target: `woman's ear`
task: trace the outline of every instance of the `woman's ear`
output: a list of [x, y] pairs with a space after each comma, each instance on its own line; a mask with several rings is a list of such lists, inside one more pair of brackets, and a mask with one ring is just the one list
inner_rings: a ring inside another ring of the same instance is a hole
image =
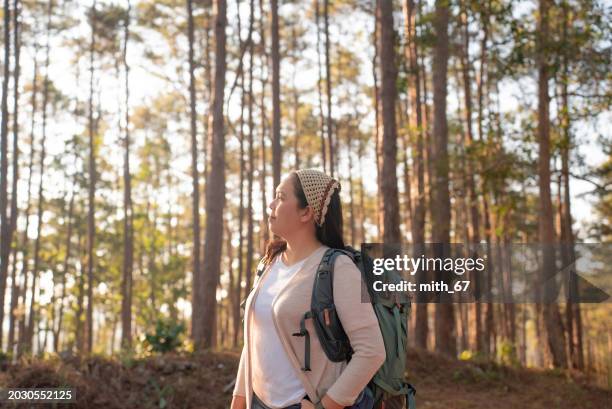
[[303, 222], [307, 222], [311, 220], [314, 220], [314, 212], [310, 206], [309, 205], [302, 209], [301, 208], [302, 215], [301, 213], [300, 220]]

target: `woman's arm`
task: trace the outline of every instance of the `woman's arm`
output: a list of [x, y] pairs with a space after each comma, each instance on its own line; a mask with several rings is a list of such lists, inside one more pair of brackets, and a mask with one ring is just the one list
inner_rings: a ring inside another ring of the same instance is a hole
[[232, 401], [231, 405], [231, 409], [246, 409], [246, 398], [243, 396], [238, 395], [234, 395]]
[[[334, 270], [334, 302], [339, 318], [352, 346], [354, 352], [348, 365], [336, 381], [329, 389], [322, 402], [326, 409], [333, 409], [352, 405], [360, 393], [387, 358], [382, 336], [376, 315], [368, 297], [362, 303], [361, 294], [362, 277], [361, 273], [349, 257], [343, 255], [336, 259]], [[329, 408], [326, 404], [326, 398], [330, 398]], [[344, 406], [333, 406], [335, 404]]]
[[[234, 388], [233, 392], [232, 409], [242, 409], [246, 408], [246, 401], [245, 374], [246, 344], [242, 350], [238, 369]], [[234, 406], [235, 402], [240, 406]]]

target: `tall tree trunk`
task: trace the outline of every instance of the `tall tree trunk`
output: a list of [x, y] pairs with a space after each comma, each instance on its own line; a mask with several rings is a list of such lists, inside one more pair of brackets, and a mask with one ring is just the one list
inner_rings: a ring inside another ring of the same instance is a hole
[[360, 239], [361, 243], [366, 243], [365, 224], [365, 201], [364, 182], [363, 184], [364, 176], [363, 167], [364, 145], [363, 141], [359, 140], [358, 143], [357, 153], [358, 157], [359, 173], [359, 223]]
[[[426, 205], [425, 182], [424, 151], [423, 132], [424, 134], [423, 111], [421, 92], [421, 72], [419, 64], [419, 48], [416, 40], [417, 36], [416, 24], [417, 20], [417, 10], [414, 0], [403, 0], [404, 28], [407, 38], [407, 44], [405, 48], [405, 58], [409, 61], [410, 79], [412, 85], [410, 89], [410, 102], [416, 126], [416, 145], [413, 150], [417, 190], [412, 207], [413, 213], [411, 224], [412, 241], [414, 246], [413, 253], [414, 257], [420, 257], [424, 249], [425, 237], [425, 215]], [[427, 345], [427, 337], [428, 329], [426, 300], [423, 293], [418, 293], [417, 298], [415, 329], [415, 342], [418, 347], [425, 349]], [[421, 271], [417, 278], [420, 282], [424, 282], [425, 278]]]
[[271, 0], [271, 18], [272, 40], [271, 57], [272, 55], [272, 103], [273, 107], [272, 142], [273, 183], [275, 188], [280, 183], [281, 169], [281, 122], [280, 99], [280, 62], [279, 29], [278, 0]]
[[[80, 261], [81, 261], [79, 269], [78, 283], [76, 319], [75, 330], [75, 337], [77, 353], [81, 356], [85, 354], [85, 335], [83, 332], [83, 314], [84, 308], [85, 286], [85, 279], [83, 267], [85, 264], [82, 259], [82, 256]], [[81, 257], [83, 248], [82, 237], [80, 227], [77, 231], [77, 254]]]
[[[5, 289], [6, 289], [9, 260], [9, 256], [11, 244], [10, 235], [11, 235], [8, 214], [8, 122], [9, 118], [8, 107], [8, 86], [10, 75], [10, 18], [11, 16], [9, 0], [4, 0], [4, 63], [1, 104], [0, 151], [0, 350], [2, 349]], [[13, 195], [17, 192], [12, 192]]]
[[268, 59], [265, 31], [265, 15], [263, 5], [263, 0], [259, 0], [260, 15], [259, 26], [259, 32], [261, 39], [261, 45], [259, 48], [262, 53], [261, 59], [262, 63], [260, 69], [261, 75], [260, 79], [261, 85], [260, 101], [261, 123], [261, 137], [260, 141], [261, 145], [261, 165], [260, 180], [262, 208], [262, 215], [261, 228], [263, 233], [260, 247], [263, 251], [269, 238], [268, 214], [266, 210], [267, 206], [267, 199], [266, 180], [267, 170], [266, 145], [265, 145], [267, 130], [267, 119], [265, 99], [265, 90], [267, 86], [268, 76], [265, 71], [268, 66]]
[[[469, 56], [469, 50], [470, 40], [468, 26], [468, 18], [467, 5], [463, 1], [461, 21], [462, 25], [463, 44], [461, 56], [461, 64], [464, 93], [466, 133], [467, 138], [466, 151], [474, 142], [471, 83]], [[469, 244], [476, 245], [480, 242], [480, 217], [478, 209], [478, 201], [474, 177], [474, 170], [472, 166], [473, 160], [470, 157], [466, 162], [467, 187], [467, 191], [469, 203]], [[474, 318], [472, 321], [474, 326], [472, 344], [477, 351], [482, 351], [482, 333], [481, 320], [482, 310], [480, 302], [476, 301], [471, 308]], [[470, 280], [473, 286], [475, 293], [478, 297], [480, 290], [480, 282], [477, 274], [473, 274]], [[474, 258], [479, 258], [477, 251], [469, 255]]]
[[[20, 0], [14, 0], [13, 5], [13, 34], [14, 56], [14, 69], [13, 73], [14, 85], [13, 114], [13, 142], [11, 207], [8, 238], [9, 248], [7, 259], [13, 254], [13, 267], [16, 266], [16, 247], [13, 247], [13, 238], [16, 228], [18, 212], [17, 201], [17, 190], [19, 175], [19, 164], [18, 160], [19, 154], [18, 142], [19, 126], [19, 90], [20, 68], [20, 49], [21, 47], [19, 34], [20, 30]], [[10, 352], [14, 341], [14, 319], [13, 310], [16, 306], [17, 296], [17, 289], [16, 280], [17, 276], [15, 268], [12, 268], [12, 275], [11, 308], [9, 311], [9, 340], [8, 349]], [[0, 315], [0, 327], [3, 326], [3, 311]], [[0, 330], [1, 335], [3, 330]]]
[[[19, 295], [22, 299], [23, 310], [25, 311], [26, 307], [26, 298], [28, 283], [28, 258], [29, 252], [28, 237], [27, 233], [29, 228], [31, 203], [31, 195], [32, 179], [34, 163], [34, 156], [35, 127], [37, 108], [38, 84], [38, 47], [36, 47], [34, 54], [33, 78], [31, 104], [32, 106], [32, 112], [30, 128], [30, 155], [28, 168], [27, 199], [25, 213], [25, 226], [21, 236], [22, 258], [21, 276], [23, 277], [23, 288]], [[20, 357], [26, 348], [25, 314], [22, 314], [19, 320], [19, 342], [17, 350], [17, 356]], [[9, 345], [11, 339], [9, 333]]]
[[27, 350], [32, 352], [32, 346], [34, 331], [34, 327], [36, 325], [36, 285], [40, 260], [40, 252], [42, 228], [42, 220], [44, 200], [43, 180], [44, 178], [44, 164], [46, 153], [45, 145], [46, 141], [47, 115], [47, 108], [49, 96], [49, 78], [48, 73], [49, 69], [50, 49], [50, 38], [51, 22], [52, 2], [50, 1], [48, 6], [47, 15], [47, 32], [45, 66], [45, 76], [43, 82], [42, 125], [41, 155], [40, 160], [40, 177], [38, 195], [37, 222], [37, 234], [34, 251], [34, 264], [32, 274], [31, 301], [29, 312], [26, 346]]
[[551, 181], [550, 172], [549, 87], [549, 72], [547, 42], [549, 34], [549, 18], [550, 0], [540, 0], [539, 6], [538, 35], [537, 39], [538, 45], [537, 61], [538, 73], [538, 143], [539, 159], [538, 164], [539, 186], [539, 241], [543, 247], [541, 279], [544, 284], [544, 303], [542, 307], [543, 317], [549, 349], [555, 367], [567, 368], [567, 359], [565, 349], [565, 335], [562, 328], [561, 318], [557, 305], [553, 303], [556, 298], [557, 288], [555, 281], [555, 270], [554, 228], [550, 185]]
[[[133, 229], [133, 214], [131, 192], [130, 149], [130, 132], [129, 127], [130, 123], [129, 108], [129, 66], [127, 60], [127, 50], [129, 38], [129, 30], [131, 6], [129, 0], [124, 25], [124, 35], [123, 60], [125, 75], [125, 129], [124, 142], [125, 146], [124, 161], [124, 172], [123, 176], [124, 182], [124, 253], [123, 264], [122, 297], [121, 328], [122, 328], [121, 343], [122, 348], [128, 349], [132, 348], [132, 299], [133, 245], [134, 238]], [[196, 190], [194, 197], [195, 201], [199, 196]], [[195, 248], [198, 248], [198, 241], [195, 241]], [[194, 117], [191, 121], [195, 121]]]
[[375, 10], [375, 25], [373, 35], [374, 52], [372, 62], [373, 86], [373, 94], [375, 121], [374, 137], [375, 141], [375, 149], [377, 176], [378, 195], [376, 197], [376, 223], [378, 236], [378, 240], [382, 240], [383, 224], [383, 218], [382, 187], [381, 177], [382, 171], [382, 148], [380, 94], [378, 77], [379, 59], [380, 15], [378, 4]]
[[[189, 56], [189, 70], [190, 82], [189, 86], [190, 100], [190, 120], [192, 167], [192, 184], [193, 188], [192, 201], [192, 214], [193, 224], [192, 228], [193, 242], [193, 251], [192, 258], [193, 268], [192, 273], [194, 289], [198, 289], [202, 278], [200, 263], [200, 247], [201, 243], [200, 236], [200, 221], [199, 206], [200, 192], [198, 162], [197, 120], [196, 101], [194, 47], [194, 29], [193, 6], [193, 0], [187, 0], [188, 26]], [[192, 291], [192, 311], [197, 311], [201, 302], [199, 298], [200, 294], [198, 291]], [[194, 331], [193, 325], [197, 325], [196, 320], [192, 320], [192, 335]]]
[[330, 173], [333, 178], [334, 176], [335, 160], [334, 158], [335, 154], [334, 150], [332, 112], [332, 107], [331, 78], [330, 44], [329, 27], [329, 0], [324, 0], [324, 8], [323, 12], [324, 16], [325, 53], [326, 79], [326, 99], [327, 105], [326, 126], [329, 151], [329, 157]]
[[[483, 103], [486, 72], [488, 61], [487, 46], [488, 48], [490, 2], [488, 1], [481, 15], [483, 36], [482, 37], [480, 47], [481, 51], [479, 71], [477, 79], [477, 128], [478, 140], [484, 142], [483, 117], [484, 102]], [[491, 287], [491, 278], [494, 272], [495, 265], [491, 262], [492, 258], [491, 253], [491, 227], [489, 207], [488, 189], [484, 178], [481, 179], [482, 201], [482, 210], [484, 235], [487, 246], [487, 273], [484, 284], [476, 280], [474, 288], [477, 298], [483, 290], [487, 295], [490, 295]], [[482, 309], [480, 303], [475, 302], [475, 342], [477, 351], [483, 351], [487, 356], [490, 352], [493, 327], [493, 303], [485, 303], [484, 320], [484, 328], [478, 329], [482, 327], [481, 323]]]
[[380, 180], [381, 185], [380, 189], [382, 198], [384, 215], [383, 232], [382, 238], [384, 243], [397, 243], [401, 241], [398, 191], [396, 170], [397, 164], [397, 134], [395, 114], [395, 108], [397, 93], [396, 86], [397, 72], [394, 45], [395, 32], [393, 26], [393, 6], [391, 1], [378, 0], [377, 5], [380, 21], [380, 39], [378, 46], [380, 50], [381, 92], [383, 132], [382, 143], [382, 166]]
[[356, 225], [354, 193], [354, 183], [352, 175], [353, 167], [352, 131], [347, 132], [347, 140], [346, 144], [348, 159], [348, 166], [349, 170], [348, 174], [349, 190], [349, 203], [350, 217], [349, 221], [350, 235], [350, 242], [352, 246], [356, 246]]
[[[434, 112], [432, 158], [433, 178], [431, 182], [433, 202], [431, 206], [433, 240], [436, 245], [435, 256], [440, 257], [447, 255], [450, 241], [450, 218], [449, 171], [448, 144], [448, 130], [446, 112], [447, 84], [447, 70], [449, 54], [448, 34], [449, 12], [448, 3], [444, 0], [437, 0], [435, 8], [434, 28], [436, 37], [434, 46], [433, 71]], [[442, 302], [436, 304], [436, 323], [435, 327], [436, 341], [436, 350], [441, 353], [453, 357], [457, 354], [454, 335], [454, 322], [453, 305], [447, 300], [441, 300]], [[437, 280], [442, 279], [450, 285], [449, 272], [438, 271]]]
[[68, 218], [67, 226], [66, 245], [66, 253], [64, 259], [62, 271], [61, 294], [60, 305], [58, 315], [57, 324], [54, 330], [53, 350], [57, 353], [61, 344], [60, 339], [62, 328], [64, 306], [64, 302], [66, 297], [66, 277], [68, 273], [69, 260], [71, 255], [72, 233], [73, 222], [74, 202], [75, 194], [73, 190], [70, 199], [67, 218]]
[[324, 129], [324, 119], [322, 93], [322, 76], [321, 41], [320, 18], [320, 9], [319, 0], [314, 0], [315, 15], [317, 46], [317, 66], [318, 70], [317, 87], [319, 111], [319, 129], [318, 131], [320, 135], [321, 147], [322, 165], [324, 172], [327, 172], [327, 153]]
[[[568, 89], [569, 77], [568, 56], [564, 52], [562, 62], [561, 106], [563, 141], [561, 145], [561, 168], [564, 195], [562, 210], [561, 248], [564, 267], [576, 261], [575, 250], [575, 239], [572, 227], [573, 221], [571, 210], [571, 201], [569, 177], [569, 155], [572, 144], [570, 106]], [[568, 326], [567, 330], [570, 359], [572, 367], [582, 370], [584, 366], [584, 360], [581, 311], [580, 303], [576, 302], [578, 293], [575, 269], [571, 270], [568, 282], [568, 300], [566, 306], [566, 319]], [[563, 11], [563, 42], [566, 42], [570, 24], [568, 5], [567, 1], [563, 1], [562, 5]]]
[[254, 45], [252, 39], [252, 34], [254, 30], [255, 12], [255, 7], [254, 0], [251, 0], [250, 5], [249, 36], [249, 69], [248, 74], [249, 78], [248, 97], [248, 119], [249, 135], [248, 139], [249, 145], [248, 155], [249, 167], [247, 193], [247, 243], [246, 276], [246, 289], [250, 288], [252, 277], [254, 249], [254, 230], [253, 207], [253, 187], [255, 168], [254, 133], [255, 126], [253, 113], [254, 103], [253, 79], [254, 57]]
[[[300, 106], [298, 89], [296, 85], [296, 79], [298, 76], [298, 68], [299, 56], [297, 52], [294, 52], [291, 59], [291, 62], [294, 68], [292, 82], [293, 105], [292, 108], [293, 112], [294, 142], [293, 150], [294, 150], [295, 160], [294, 169], [300, 169], [300, 156], [299, 152], [300, 148], [299, 143], [300, 136], [299, 113]], [[297, 51], [298, 47], [297, 34], [295, 25], [293, 25], [291, 29], [291, 37], [292, 43], [291, 45], [292, 49]]]
[[88, 208], [87, 263], [87, 279], [88, 283], [87, 288], [87, 311], [86, 316], [87, 328], [86, 353], [91, 354], [93, 347], [93, 290], [94, 282], [93, 278], [94, 252], [95, 228], [95, 187], [96, 179], [94, 130], [95, 132], [93, 98], [94, 100], [94, 59], [96, 43], [96, 0], [94, 0], [91, 11], [91, 18], [90, 67], [90, 86], [88, 127], [89, 147], [88, 170], [89, 175], [88, 192]]
[[216, 292], [220, 269], [223, 231], [223, 212], [225, 204], [225, 174], [224, 170], [225, 156], [224, 122], [223, 109], [226, 66], [226, 36], [225, 29], [227, 25], [227, 6], [225, 0], [216, 0], [214, 4], [216, 9], [215, 34], [215, 72], [214, 91], [212, 105], [213, 125], [212, 123], [213, 135], [209, 151], [211, 155], [211, 166], [209, 180], [206, 187], [206, 208], [207, 220], [205, 234], [203, 276], [199, 290], [202, 296], [203, 306], [203, 314], [194, 318], [202, 321], [202, 332], [195, 334], [194, 339], [197, 349], [214, 347], [214, 328], [216, 320]]
[[240, 132], [239, 151], [240, 158], [239, 159], [239, 189], [238, 212], [238, 246], [237, 250], [238, 266], [238, 271], [236, 292], [237, 300], [241, 300], [242, 294], [241, 286], [240, 284], [242, 280], [244, 271], [244, 234], [243, 230], [245, 205], [244, 207], [244, 187], [245, 171], [244, 148], [244, 115], [245, 101], [244, 78], [244, 72], [240, 72], [241, 94]]

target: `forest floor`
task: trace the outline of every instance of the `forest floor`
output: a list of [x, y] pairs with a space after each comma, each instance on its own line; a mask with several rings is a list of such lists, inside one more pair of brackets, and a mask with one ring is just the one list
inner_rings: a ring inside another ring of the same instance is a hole
[[[228, 408], [239, 356], [236, 352], [194, 354], [172, 354], [136, 360], [120, 360], [97, 357], [81, 360], [75, 358], [25, 362], [0, 367], [0, 387], [38, 388], [63, 386], [76, 388], [76, 403], [53, 406], [49, 404], [11, 406], [0, 402], [0, 407], [37, 408], [138, 408], [188, 408], [219, 409]], [[410, 350], [408, 358], [408, 379], [417, 389], [417, 408], [422, 409], [466, 409], [475, 408], [516, 409], [521, 408], [544, 409], [568, 408], [575, 409], [603, 409], [612, 407], [612, 391], [591, 386], [583, 376], [570, 372], [512, 368], [491, 363], [447, 359], [428, 352]]]

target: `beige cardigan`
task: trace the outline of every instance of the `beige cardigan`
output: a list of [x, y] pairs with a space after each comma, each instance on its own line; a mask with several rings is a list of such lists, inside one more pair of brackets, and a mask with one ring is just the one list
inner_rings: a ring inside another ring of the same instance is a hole
[[[272, 303], [273, 321], [287, 355], [312, 402], [319, 402], [326, 393], [330, 398], [341, 405], [348, 406], [353, 404], [361, 391], [384, 361], [386, 356], [383, 340], [376, 316], [370, 303], [361, 302], [361, 274], [349, 257], [342, 255], [335, 260], [333, 288], [335, 305], [344, 329], [350, 340], [354, 353], [349, 363], [343, 362], [332, 362], [326, 356], [320, 344], [311, 320], [306, 320], [306, 327], [310, 334], [311, 346], [311, 371], [301, 371], [304, 364], [304, 337], [291, 336], [294, 332], [299, 332], [299, 324], [304, 313], [310, 309], [311, 297], [315, 274], [324, 253], [329, 247], [321, 246], [306, 259], [303, 265], [279, 292]], [[246, 302], [244, 325], [244, 343], [233, 395], [246, 397], [247, 409], [252, 407], [252, 391], [250, 353], [250, 338], [252, 322], [252, 307], [258, 293], [261, 282], [269, 271], [267, 267], [249, 295]]]

